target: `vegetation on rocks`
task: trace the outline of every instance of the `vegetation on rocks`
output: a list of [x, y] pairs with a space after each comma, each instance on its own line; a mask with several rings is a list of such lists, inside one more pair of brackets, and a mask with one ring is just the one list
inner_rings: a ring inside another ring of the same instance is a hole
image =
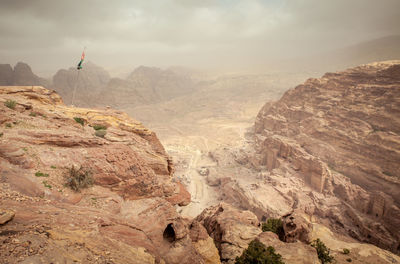
[[322, 264], [329, 263], [330, 263], [334, 260], [333, 256], [330, 255], [330, 249], [326, 247], [326, 245], [318, 238], [312, 242], [311, 245], [313, 247], [316, 249], [318, 256]]
[[271, 231], [272, 232], [276, 234], [280, 237], [283, 235], [283, 222], [278, 218], [270, 218], [266, 221], [268, 222], [263, 222], [261, 227], [263, 232]]
[[66, 183], [65, 185], [69, 187], [73, 190], [75, 191], [79, 191], [83, 188], [86, 188], [91, 186], [94, 182], [91, 171], [82, 167], [78, 169], [76, 169], [73, 165], [72, 167], [68, 169], [68, 171], [65, 176]]
[[79, 117], [74, 117], [74, 119], [75, 121], [83, 126], [84, 126], [84, 119]]
[[105, 130], [108, 128], [106, 126], [97, 124], [93, 126], [93, 129], [97, 131], [100, 130]]
[[45, 173], [40, 172], [42, 171], [37, 171], [35, 174], [36, 177], [49, 177], [49, 174]]
[[11, 100], [6, 100], [4, 103], [5, 106], [11, 109], [15, 109], [17, 103], [15, 102], [17, 101]]
[[267, 247], [257, 239], [254, 239], [249, 245], [247, 249], [243, 252], [241, 256], [236, 258], [235, 264], [284, 264], [281, 255], [275, 252], [275, 249], [271, 246]]

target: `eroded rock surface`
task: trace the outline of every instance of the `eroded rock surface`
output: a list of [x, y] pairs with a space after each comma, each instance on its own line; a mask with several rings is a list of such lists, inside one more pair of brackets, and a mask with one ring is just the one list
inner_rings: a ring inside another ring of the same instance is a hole
[[195, 219], [204, 225], [209, 235], [213, 238], [220, 253], [221, 261], [225, 263], [234, 263], [235, 258], [241, 255], [243, 250], [247, 248], [248, 245], [261, 231], [257, 217], [251, 211], [241, 211], [225, 203], [218, 204], [220, 205], [210, 207], [205, 210]]
[[[57, 93], [40, 87], [4, 86], [0, 88], [0, 133], [0, 191], [1, 209], [15, 212], [15, 218], [0, 227], [0, 258], [6, 262], [39, 263], [69, 263], [75, 261], [85, 263], [215, 263], [217, 249], [205, 230], [195, 226], [190, 220], [182, 218], [175, 210], [174, 205], [190, 203], [190, 197], [183, 185], [173, 180], [172, 176], [174, 169], [172, 162], [154, 133], [122, 112], [110, 110], [74, 108], [66, 107]], [[94, 186], [76, 192], [65, 186], [68, 169], [72, 167], [85, 169], [93, 175]], [[100, 125], [107, 130], [104, 137], [96, 136], [94, 127]], [[15, 100], [15, 108], [9, 108], [3, 103], [7, 100]], [[82, 124], [73, 119], [78, 117]]]
[[334, 219], [338, 225], [344, 226], [353, 237], [398, 252], [400, 236], [399, 228], [400, 200], [400, 114], [400, 61], [389, 61], [360, 66], [341, 72], [325, 74], [322, 78], [309, 80], [284, 94], [278, 102], [266, 104], [258, 114], [255, 124], [255, 132], [258, 166], [263, 166], [270, 171], [283, 170], [304, 180], [306, 184], [314, 190], [329, 196], [335, 196], [344, 202], [338, 211], [327, 212], [322, 210], [316, 210], [316, 214]]

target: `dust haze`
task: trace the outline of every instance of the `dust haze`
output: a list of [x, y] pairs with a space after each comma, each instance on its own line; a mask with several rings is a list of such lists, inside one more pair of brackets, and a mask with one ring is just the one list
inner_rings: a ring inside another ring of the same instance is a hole
[[169, 1], [52, 1], [48, 0], [34, 1], [13, 1], [1, 0], [0, 5], [0, 60], [4, 63], [14, 64], [19, 61], [27, 62], [40, 75], [50, 77], [60, 68], [67, 68], [76, 64], [83, 46], [87, 46], [87, 59], [115, 73], [141, 65], [165, 67], [175, 65], [212, 70], [235, 72], [258, 72], [268, 70], [295, 70], [310, 66], [314, 60], [320, 60], [322, 54], [377, 39], [400, 34], [400, 2], [396, 0], [372, 1], [355, 0], [323, 1], [314, 0], [300, 1]]

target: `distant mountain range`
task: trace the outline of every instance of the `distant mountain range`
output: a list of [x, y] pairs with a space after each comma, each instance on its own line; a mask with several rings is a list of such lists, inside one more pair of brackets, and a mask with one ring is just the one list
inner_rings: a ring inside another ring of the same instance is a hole
[[[76, 94], [74, 104], [78, 106], [92, 107], [108, 105], [121, 109], [129, 108], [141, 105], [164, 102], [185, 95], [192, 94], [200, 89], [204, 90], [205, 85], [212, 80], [205, 78], [198, 73], [181, 67], [173, 67], [166, 69], [141, 66], [132, 71], [126, 78], [112, 78], [105, 69], [90, 62], [85, 63], [79, 75], [75, 68], [61, 69], [50, 80], [42, 78], [34, 74], [30, 66], [25, 63], [19, 62], [13, 68], [8, 64], [0, 64], [0, 85], [40, 85], [57, 91], [62, 97], [66, 104], [71, 104], [73, 90], [76, 88]], [[278, 71], [295, 72], [299, 73], [312, 72], [317, 73], [336, 70], [360, 64], [385, 60], [400, 59], [400, 35], [396, 35], [373, 40], [309, 57], [288, 61], [283, 61], [274, 66]]]

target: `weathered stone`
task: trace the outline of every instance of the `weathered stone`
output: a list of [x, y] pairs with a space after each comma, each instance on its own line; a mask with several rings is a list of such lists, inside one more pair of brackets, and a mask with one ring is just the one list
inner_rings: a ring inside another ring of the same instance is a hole
[[10, 221], [14, 218], [15, 214], [16, 213], [10, 210], [2, 209], [0, 209], [0, 225], [2, 225]]

